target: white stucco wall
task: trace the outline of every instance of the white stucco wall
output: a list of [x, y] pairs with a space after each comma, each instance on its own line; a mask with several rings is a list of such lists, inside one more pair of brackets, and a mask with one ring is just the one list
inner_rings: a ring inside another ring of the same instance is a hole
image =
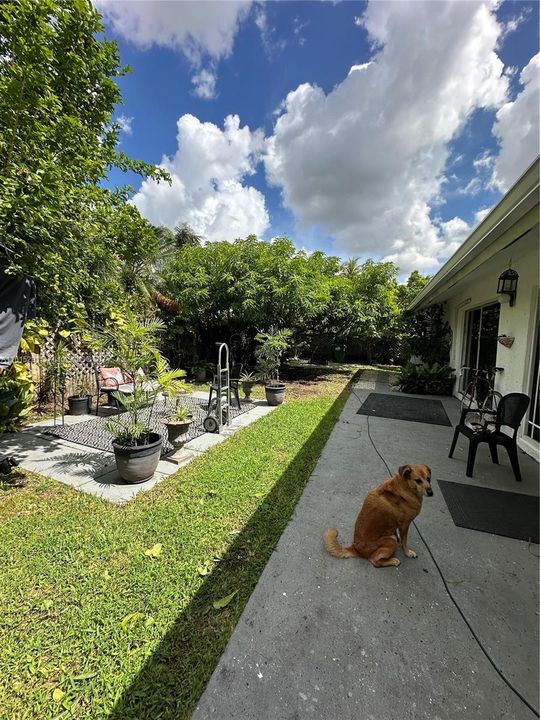
[[[454, 334], [450, 360], [458, 375], [463, 364], [466, 314], [477, 307], [495, 302], [500, 302], [499, 336], [503, 334], [516, 338], [510, 350], [499, 343], [497, 347], [497, 366], [504, 368], [504, 372], [497, 375], [496, 388], [503, 394], [511, 392], [523, 392], [531, 396], [531, 373], [535, 346], [539, 291], [539, 230], [538, 225], [524, 236], [485, 262], [467, 278], [461, 280], [452, 291], [445, 303], [446, 316]], [[508, 296], [496, 295], [498, 276], [508, 267], [510, 259], [512, 267], [519, 273], [517, 296], [514, 307], [510, 307]], [[522, 427], [519, 446], [538, 458], [539, 452], [538, 444], [523, 435]], [[455, 394], [459, 386], [456, 380]]]

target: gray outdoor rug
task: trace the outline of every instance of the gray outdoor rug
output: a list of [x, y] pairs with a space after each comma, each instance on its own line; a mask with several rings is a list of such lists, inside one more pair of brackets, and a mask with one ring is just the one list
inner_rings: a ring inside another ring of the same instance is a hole
[[433, 399], [413, 398], [396, 394], [370, 393], [356, 414], [416, 422], [447, 426], [452, 426], [441, 401]]
[[455, 525], [479, 531], [539, 543], [539, 498], [533, 496], [439, 480], [438, 483]]
[[[75, 443], [102, 450], [112, 452], [112, 434], [106, 430], [106, 424], [111, 420], [115, 419], [124, 420], [127, 416], [126, 412], [106, 417], [98, 417], [94, 419], [70, 425], [58, 426], [49, 428], [43, 432]], [[202, 423], [207, 414], [207, 399], [186, 397], [179, 400], [180, 404], [189, 407], [194, 417], [194, 421], [191, 425], [186, 438], [187, 442], [205, 433]], [[164, 439], [161, 455], [164, 456], [173, 452], [174, 448], [167, 441], [167, 429], [163, 422], [164, 418], [168, 413], [162, 401], [152, 412], [152, 418], [149, 424], [152, 430], [160, 434]], [[256, 406], [253, 402], [241, 399], [241, 408], [238, 408], [234, 400], [231, 404], [231, 420]], [[151, 412], [149, 407], [140, 411], [140, 417], [143, 422], [147, 422]]]

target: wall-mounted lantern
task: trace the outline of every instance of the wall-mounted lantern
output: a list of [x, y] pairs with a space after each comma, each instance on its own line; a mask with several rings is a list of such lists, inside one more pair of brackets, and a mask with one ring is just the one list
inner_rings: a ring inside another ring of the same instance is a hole
[[499, 277], [497, 291], [498, 294], [506, 294], [510, 296], [510, 306], [514, 306], [517, 292], [517, 288], [519, 276], [517, 272], [511, 268], [506, 269], [508, 270], [503, 271]]

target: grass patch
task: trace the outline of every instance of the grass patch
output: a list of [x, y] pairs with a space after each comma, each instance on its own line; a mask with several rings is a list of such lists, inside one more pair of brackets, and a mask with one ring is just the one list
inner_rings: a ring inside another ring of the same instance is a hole
[[[319, 385], [324, 389], [291, 401], [215, 448], [156, 487], [120, 508], [28, 472], [26, 487], [3, 486], [0, 490], [0, 545], [3, 559], [0, 574], [0, 674], [0, 716], [16, 720], [31, 718], [109, 718], [113, 720], [175, 720], [189, 718], [270, 555], [286, 525], [347, 398], [351, 367]], [[233, 595], [223, 608], [213, 604]]]

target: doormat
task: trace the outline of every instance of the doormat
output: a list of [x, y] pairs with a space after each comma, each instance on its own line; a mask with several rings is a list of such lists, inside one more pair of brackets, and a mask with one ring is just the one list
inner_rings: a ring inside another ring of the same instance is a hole
[[447, 426], [452, 426], [441, 401], [433, 399], [413, 398], [401, 395], [394, 394], [370, 393], [356, 414], [416, 422]]
[[446, 481], [437, 480], [455, 525], [479, 531], [539, 543], [539, 497]]
[[[106, 429], [106, 425], [112, 420], [126, 421], [129, 417], [126, 412], [105, 417], [100, 417], [74, 424], [47, 428], [44, 432], [75, 443], [113, 453], [112, 442], [113, 435]], [[163, 422], [168, 412], [163, 404], [152, 411], [150, 407], [144, 408], [139, 414], [140, 421], [148, 423], [153, 431], [161, 435], [164, 439], [161, 455], [165, 456], [176, 450], [167, 442], [167, 429]], [[193, 413], [193, 421], [186, 436], [186, 443], [205, 433], [203, 422], [207, 414], [207, 399], [187, 397], [179, 400], [180, 404], [186, 406]], [[256, 406], [251, 401], [241, 400], [241, 408], [237, 407], [236, 403], [231, 403], [230, 412], [231, 420]]]

